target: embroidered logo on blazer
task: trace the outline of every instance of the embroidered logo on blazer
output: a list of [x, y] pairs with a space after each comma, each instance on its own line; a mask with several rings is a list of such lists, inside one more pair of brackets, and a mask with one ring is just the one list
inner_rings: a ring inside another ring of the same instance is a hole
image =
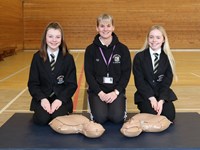
[[158, 76], [157, 82], [161, 82], [163, 80], [164, 76], [163, 74]]
[[60, 84], [64, 83], [64, 77], [65, 76], [61, 75], [57, 77], [58, 82], [56, 83]]
[[114, 56], [113, 54], [113, 63], [115, 64], [119, 64], [120, 62], [121, 56], [119, 54], [115, 54]]

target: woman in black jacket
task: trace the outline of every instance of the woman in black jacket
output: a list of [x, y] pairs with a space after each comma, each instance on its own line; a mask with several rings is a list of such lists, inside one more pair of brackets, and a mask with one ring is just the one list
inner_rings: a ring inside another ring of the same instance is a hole
[[126, 103], [125, 90], [127, 85], [129, 81], [131, 70], [131, 59], [129, 49], [123, 44], [118, 40], [118, 38], [114, 32], [113, 18], [107, 14], [101, 14], [97, 19], [97, 25], [96, 29], [98, 33], [95, 37], [93, 43], [86, 48], [85, 56], [84, 65], [86, 80], [89, 86], [88, 91], [88, 96], [89, 104], [91, 112], [91, 118], [95, 121], [99, 123], [103, 123], [108, 120], [116, 123], [123, 122], [126, 116]]

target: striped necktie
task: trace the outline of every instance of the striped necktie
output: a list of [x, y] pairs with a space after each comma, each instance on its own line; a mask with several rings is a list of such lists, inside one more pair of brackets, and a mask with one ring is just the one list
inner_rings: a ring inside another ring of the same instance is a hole
[[54, 54], [50, 54], [50, 55], [52, 59], [50, 63], [51, 67], [51, 71], [54, 71], [55, 67], [55, 55]]
[[158, 57], [158, 53], [153, 53], [154, 57], [155, 55], [154, 64], [154, 71], [153, 69], [154, 74], [157, 73], [158, 69], [159, 61]]
[[[50, 64], [52, 73], [54, 71], [55, 67], [55, 55], [54, 54], [50, 54], [51, 58], [52, 58]], [[51, 97], [55, 94], [52, 90], [52, 92], [49, 97]]]

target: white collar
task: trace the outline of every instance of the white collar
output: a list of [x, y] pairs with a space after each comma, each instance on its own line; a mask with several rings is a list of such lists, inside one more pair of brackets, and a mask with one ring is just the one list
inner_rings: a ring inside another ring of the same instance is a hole
[[149, 46], [150, 54], [153, 55], [153, 53], [158, 53], [160, 56], [161, 52], [161, 48], [155, 51], [156, 50], [152, 50]]
[[48, 47], [47, 50], [47, 51], [49, 59], [51, 60], [51, 58], [50, 54], [54, 54], [55, 56], [55, 60], [57, 60], [57, 57], [59, 52], [59, 48], [56, 50], [52, 52]]

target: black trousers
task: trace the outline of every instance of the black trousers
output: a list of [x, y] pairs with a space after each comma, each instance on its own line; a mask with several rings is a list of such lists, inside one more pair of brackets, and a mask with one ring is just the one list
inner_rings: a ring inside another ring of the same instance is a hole
[[[38, 105], [35, 109], [34, 111], [33, 118], [34, 123], [41, 125], [46, 125], [53, 119], [59, 116], [61, 116], [68, 115], [69, 113], [69, 111], [67, 109], [67, 105], [66, 103], [62, 103], [62, 104], [57, 111], [56, 109], [55, 112], [53, 114], [49, 114], [46, 110], [45, 111], [41, 105], [41, 103], [38, 103]], [[55, 99], [55, 97], [51, 97], [53, 98], [49, 98], [50, 103], [52, 103]]]
[[124, 121], [126, 117], [126, 98], [124, 94], [122, 93], [112, 102], [114, 103], [107, 103], [100, 100], [99, 96], [98, 96], [93, 93], [88, 93], [89, 95], [88, 99], [91, 113], [91, 119], [98, 123], [102, 123], [101, 124], [109, 120], [115, 123], [120, 123]]
[[[166, 102], [163, 105], [163, 109], [161, 113], [161, 115], [165, 116], [171, 121], [173, 121], [175, 118], [175, 108], [173, 103], [171, 102], [164, 101]], [[150, 100], [146, 100], [137, 104], [138, 108], [140, 111], [140, 113], [144, 113], [157, 114], [157, 112], [153, 109], [151, 105]]]

